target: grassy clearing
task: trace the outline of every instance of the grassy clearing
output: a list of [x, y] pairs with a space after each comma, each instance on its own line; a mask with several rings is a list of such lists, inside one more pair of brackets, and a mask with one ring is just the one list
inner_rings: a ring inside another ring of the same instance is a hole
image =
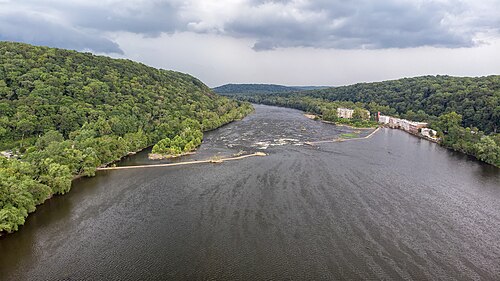
[[359, 134], [353, 133], [344, 133], [340, 135], [340, 137], [345, 139], [358, 138], [359, 136]]

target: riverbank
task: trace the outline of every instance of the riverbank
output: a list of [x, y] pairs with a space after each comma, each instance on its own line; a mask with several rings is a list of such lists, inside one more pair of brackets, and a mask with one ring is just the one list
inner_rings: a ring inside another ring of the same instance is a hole
[[[470, 147], [466, 148], [457, 148], [450, 144], [443, 143], [443, 138], [435, 138], [427, 137], [419, 133], [413, 133], [409, 131], [399, 128], [395, 128], [389, 125], [377, 124], [378, 128], [384, 128], [397, 129], [416, 137], [435, 143], [445, 148], [473, 157], [478, 160], [499, 168], [500, 168], [500, 162], [495, 163], [494, 161], [486, 161], [489, 156], [488, 154], [484, 153], [482, 157], [475, 153], [471, 152], [466, 149], [470, 149]], [[304, 113], [303, 115], [308, 118], [314, 120], [319, 120], [324, 123], [331, 124], [337, 126], [341, 126], [353, 129], [372, 129], [370, 128], [361, 128], [344, 124], [340, 124], [335, 122], [326, 121], [320, 118], [320, 116], [308, 113]], [[334, 140], [315, 142], [310, 142], [310, 143], [333, 142], [337, 142], [349, 140], [344, 138], [339, 138]], [[484, 146], [488, 147], [489, 146], [494, 147], [494, 141], [484, 142]], [[475, 133], [470, 133], [470, 137], [474, 137]], [[463, 142], [459, 142], [458, 141], [459, 145], [463, 145]], [[360, 138], [348, 138], [351, 140]], [[479, 145], [476, 142], [475, 145]]]
[[[473, 156], [479, 160], [500, 168], [500, 139], [498, 136], [496, 128], [486, 116], [481, 122], [477, 123], [473, 120], [463, 120], [462, 112], [441, 110], [442, 114], [438, 116], [429, 114], [425, 112], [425, 108], [422, 108], [423, 114], [418, 118], [432, 123], [432, 128], [440, 133], [442, 140], [439, 145]], [[324, 116], [332, 116], [332, 120], [336, 118], [338, 108], [352, 108], [357, 106], [360, 109], [367, 109], [374, 113], [383, 112], [387, 114], [400, 114], [407, 118], [405, 112], [399, 112], [396, 109], [386, 105], [382, 106], [376, 103], [355, 103], [352, 101], [325, 100], [323, 96], [295, 94], [271, 95], [254, 94], [242, 95], [231, 95], [242, 101], [292, 108]], [[480, 126], [476, 129], [472, 129], [471, 125]]]
[[305, 142], [306, 145], [314, 146], [315, 145], [323, 143], [346, 142], [345, 141], [359, 140], [368, 139], [370, 138], [376, 133], [380, 130], [380, 128], [376, 128], [373, 132], [368, 135], [364, 137], [352, 138], [344, 138], [340, 137], [336, 139], [332, 140], [328, 140], [309, 142]]
[[250, 157], [261, 156], [267, 156], [267, 154], [262, 152], [257, 152], [255, 153], [233, 157], [223, 158], [214, 158], [206, 160], [201, 160], [182, 162], [171, 163], [161, 164], [141, 165], [133, 166], [108, 167], [102, 168], [98, 168], [98, 171], [113, 170], [131, 169], [146, 168], [168, 167], [177, 166], [197, 164], [210, 163], [222, 163], [227, 161], [231, 161], [244, 159]]
[[[500, 255], [500, 233], [492, 226], [500, 224], [499, 191], [500, 171], [466, 156], [441, 148], [430, 142], [418, 140], [398, 130], [386, 130], [381, 128], [369, 140], [319, 145], [315, 147], [294, 144], [270, 147], [266, 158], [249, 158], [216, 165], [210, 163], [161, 168], [149, 168], [97, 172], [96, 177], [75, 181], [72, 191], [65, 196], [57, 196], [32, 214], [20, 232], [0, 239], [0, 280], [102, 280], [239, 279], [248, 280], [287, 277], [298, 280], [353, 280], [364, 279], [453, 280], [472, 279], [497, 280], [500, 264], [493, 258]], [[258, 151], [252, 144], [266, 139], [293, 138], [299, 142], [332, 139], [352, 130], [310, 121], [303, 117], [301, 111], [256, 105], [257, 113], [241, 121], [209, 134], [195, 156], [176, 160], [185, 161], [210, 159], [214, 155], [234, 156], [242, 150], [248, 154]], [[147, 150], [120, 161], [116, 166], [158, 164], [147, 158]], [[362, 138], [375, 130], [362, 131]], [[437, 232], [435, 225], [443, 226]]]
[[[50, 151], [42, 147], [38, 150], [30, 149], [21, 160], [5, 158], [0, 158], [2, 164], [0, 168], [3, 173], [2, 183], [6, 186], [15, 186], [22, 191], [7, 193], [4, 206], [0, 210], [0, 236], [18, 231], [19, 227], [23, 225], [30, 214], [36, 211], [37, 207], [43, 204], [54, 197], [68, 193], [71, 189], [75, 180], [85, 177], [93, 177], [99, 169], [116, 163], [149, 147], [148, 138], [141, 129], [137, 133], [124, 136], [108, 135], [97, 138], [92, 137], [94, 141], [86, 151], [94, 150], [94, 154], [85, 155], [81, 150], [83, 146], [81, 139], [65, 139], [60, 133], [53, 131], [58, 140], [50, 142]], [[223, 123], [218, 123], [220, 127], [241, 119], [254, 111], [253, 107], [251, 110], [241, 110], [236, 116], [237, 109], [224, 115]], [[40, 171], [45, 174], [26, 174], [26, 171]], [[45, 134], [41, 139], [55, 136]], [[30, 188], [34, 185], [38, 188]], [[19, 161], [19, 164], [12, 161]]]
[[378, 127], [378, 125], [373, 127], [357, 127], [345, 124], [333, 122], [329, 121], [321, 120], [321, 122], [329, 124], [331, 124], [342, 127], [346, 127], [352, 129], [359, 129], [366, 130], [373, 129]]
[[348, 124], [342, 123], [342, 121], [340, 121], [334, 122], [325, 120], [319, 115], [314, 114], [310, 113], [305, 113], [302, 115], [309, 119], [317, 121], [318, 120], [324, 123], [333, 125], [346, 127], [354, 129], [373, 129], [377, 127], [378, 125], [379, 124], [372, 126], [374, 127], [358, 127], [350, 125], [350, 123]]
[[190, 151], [192, 152], [188, 152], [179, 154], [172, 155], [168, 154], [167, 155], [155, 153], [152, 153], [148, 154], [148, 158], [151, 160], [155, 160], [172, 159], [179, 158], [185, 156], [192, 155], [196, 153], [195, 151]]
[[386, 125], [380, 125], [380, 127], [392, 129], [395, 129], [400, 130], [411, 135], [418, 137], [422, 139], [429, 140], [427, 141], [433, 142], [439, 144], [440, 144], [440, 139], [438, 138], [433, 138], [427, 137], [419, 133], [420, 134], [416, 134], [409, 131], [404, 130], [400, 128], [390, 127], [392, 126]]

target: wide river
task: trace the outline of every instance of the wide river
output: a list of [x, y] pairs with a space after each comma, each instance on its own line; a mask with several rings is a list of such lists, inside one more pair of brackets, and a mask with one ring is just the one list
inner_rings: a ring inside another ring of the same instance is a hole
[[[352, 130], [307, 119], [298, 110], [256, 105], [256, 112], [244, 119], [207, 133], [198, 154], [177, 161], [230, 155], [243, 150], [247, 152], [264, 151], [270, 155], [217, 164], [199, 164], [187, 166], [123, 170], [99, 172], [96, 177], [76, 180], [70, 193], [51, 199], [37, 209], [18, 232], [0, 238], [0, 280], [320, 280], [500, 280], [500, 170], [398, 130], [382, 129], [367, 139], [308, 146], [305, 141], [333, 139]], [[124, 160], [120, 165], [147, 164], [147, 151]]]

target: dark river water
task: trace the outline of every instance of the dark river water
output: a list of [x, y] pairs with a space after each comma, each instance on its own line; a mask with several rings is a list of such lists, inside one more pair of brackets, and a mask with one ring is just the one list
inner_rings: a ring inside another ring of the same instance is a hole
[[[500, 280], [500, 170], [397, 130], [382, 129], [368, 139], [322, 144], [318, 148], [302, 144], [307, 141], [332, 139], [353, 130], [306, 119], [300, 111], [257, 105], [255, 113], [245, 119], [208, 133], [199, 152], [186, 159], [204, 159], [217, 155], [231, 155], [242, 150], [247, 152], [264, 151], [270, 155], [217, 164], [199, 164], [187, 166], [107, 171], [99, 172], [96, 177], [76, 180], [70, 193], [49, 200], [30, 216], [19, 232], [0, 238], [0, 280], [380, 280]], [[146, 151], [125, 159], [120, 165], [151, 163]]]

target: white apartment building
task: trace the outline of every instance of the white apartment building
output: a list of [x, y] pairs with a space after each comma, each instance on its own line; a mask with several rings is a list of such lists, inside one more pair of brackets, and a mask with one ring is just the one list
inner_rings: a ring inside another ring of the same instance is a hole
[[337, 116], [340, 118], [351, 119], [353, 116], [354, 110], [345, 108], [337, 108]]
[[390, 121], [391, 116], [390, 118], [390, 116], [386, 116], [380, 115], [379, 117], [379, 121], [377, 122], [384, 124], [388, 124]]

